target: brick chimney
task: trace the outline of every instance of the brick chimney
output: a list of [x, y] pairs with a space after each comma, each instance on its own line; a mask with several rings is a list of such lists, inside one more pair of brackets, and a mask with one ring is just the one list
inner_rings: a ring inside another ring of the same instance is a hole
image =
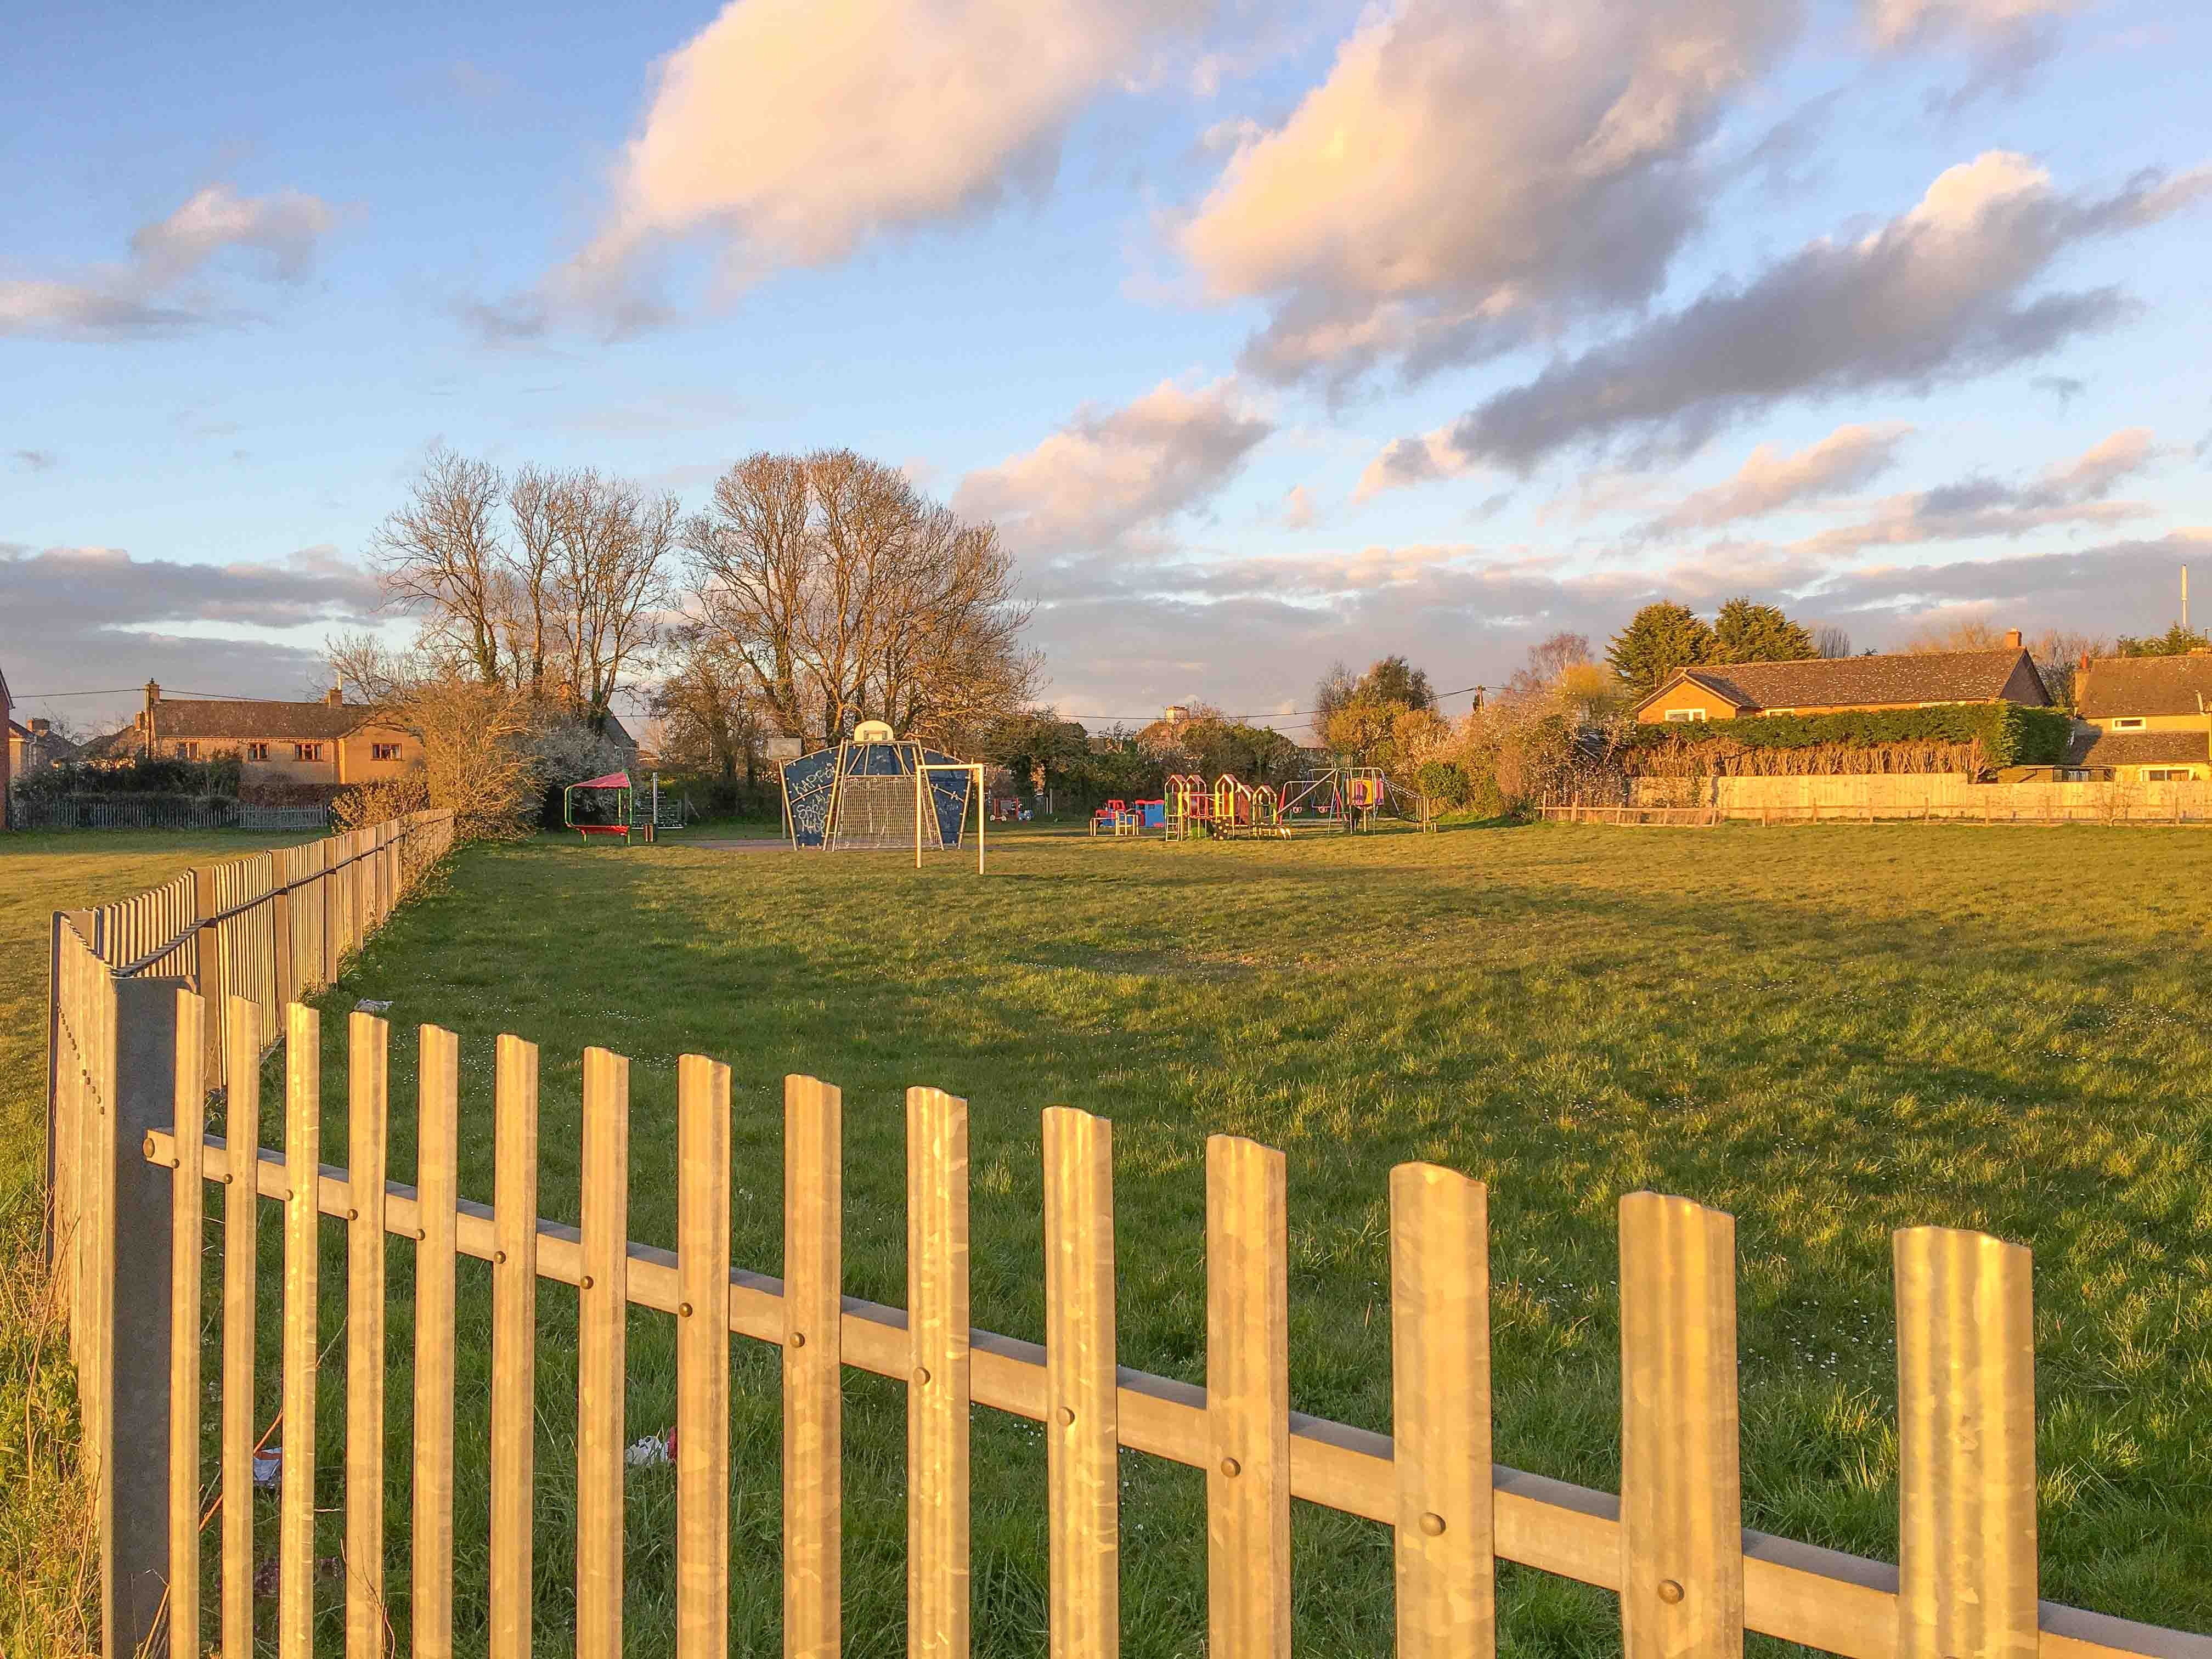
[[44, 737], [51, 732], [51, 720], [41, 718], [33, 718], [28, 722], [27, 730], [33, 738]]
[[2090, 670], [2092, 658], [2088, 651], [2085, 648], [2081, 652], [2077, 665], [2077, 671], [2085, 673]]
[[2007, 629], [2004, 638], [2004, 644], [2007, 648], [2018, 649], [2022, 646], [2021, 632], [2017, 629]]
[[326, 705], [333, 708], [343, 706], [343, 683], [335, 684], [325, 695], [325, 701]]

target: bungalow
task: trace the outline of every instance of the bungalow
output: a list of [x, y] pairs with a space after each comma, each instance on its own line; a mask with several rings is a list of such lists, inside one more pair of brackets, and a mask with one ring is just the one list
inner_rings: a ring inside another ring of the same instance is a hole
[[1636, 707], [1636, 719], [1644, 723], [1698, 722], [1770, 714], [1811, 714], [2007, 701], [2029, 707], [2048, 707], [2053, 701], [2016, 630], [2011, 630], [2002, 647], [1978, 651], [1895, 654], [1692, 666], [1678, 670]]
[[2076, 779], [2102, 778], [2129, 783], [2198, 781], [2212, 777], [2212, 652], [2175, 656], [2092, 659], [2084, 654], [2075, 672], [2077, 714], [2081, 722], [2061, 775]]
[[245, 786], [282, 783], [340, 787], [396, 776], [422, 761], [422, 744], [412, 734], [380, 720], [374, 708], [345, 704], [337, 687], [317, 702], [164, 699], [158, 683], [148, 682], [143, 708], [112, 748], [151, 757], [203, 760], [236, 755]]

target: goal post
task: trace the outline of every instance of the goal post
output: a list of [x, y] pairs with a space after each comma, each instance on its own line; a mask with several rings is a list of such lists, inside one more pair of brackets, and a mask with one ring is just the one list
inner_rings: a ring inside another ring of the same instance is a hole
[[[915, 795], [915, 867], [921, 867], [925, 840], [925, 817], [933, 826], [937, 822], [929, 777], [934, 773], [957, 773], [965, 775], [969, 782], [968, 793], [976, 810], [977, 874], [985, 872], [985, 823], [988, 817], [985, 793], [985, 765], [973, 763], [931, 763], [925, 761], [917, 766]], [[963, 802], [961, 828], [964, 834], [967, 805]], [[930, 810], [925, 814], [924, 801], [930, 800]], [[941, 835], [937, 845], [942, 848]]]

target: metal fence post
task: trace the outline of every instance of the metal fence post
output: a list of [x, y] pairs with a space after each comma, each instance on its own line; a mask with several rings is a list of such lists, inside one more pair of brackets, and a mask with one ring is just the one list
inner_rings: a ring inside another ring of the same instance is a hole
[[159, 1629], [168, 1573], [172, 1175], [146, 1161], [143, 1144], [150, 1130], [172, 1128], [174, 1120], [178, 993], [187, 986], [181, 977], [118, 980], [113, 1159], [96, 1177], [112, 1183], [100, 1218], [112, 1234], [101, 1242], [103, 1265], [112, 1269], [103, 1359], [109, 1370], [98, 1458], [103, 1652], [111, 1655], [137, 1654]]

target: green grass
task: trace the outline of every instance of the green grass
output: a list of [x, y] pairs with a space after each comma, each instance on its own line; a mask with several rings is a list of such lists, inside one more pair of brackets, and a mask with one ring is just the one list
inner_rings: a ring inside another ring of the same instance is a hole
[[[1182, 847], [1031, 834], [997, 837], [988, 878], [945, 857], [919, 875], [897, 857], [533, 845], [466, 853], [436, 889], [401, 910], [325, 1000], [325, 1156], [344, 1146], [343, 1019], [356, 998], [392, 998], [392, 1178], [412, 1179], [413, 1025], [434, 1020], [463, 1036], [462, 1190], [489, 1197], [492, 1037], [511, 1030], [543, 1045], [544, 1212], [575, 1219], [580, 1050], [599, 1042], [632, 1057], [632, 1237], [674, 1242], [674, 1060], [696, 1049], [733, 1067], [736, 1261], [781, 1271], [781, 1077], [811, 1071], [845, 1090], [848, 1291], [903, 1302], [903, 1086], [938, 1084], [970, 1100], [975, 1322], [1030, 1340], [1042, 1336], [1038, 1110], [1070, 1101], [1115, 1121], [1122, 1363], [1196, 1382], [1204, 1379], [1203, 1147], [1208, 1132], [1249, 1133], [1289, 1154], [1292, 1403], [1353, 1425], [1389, 1428], [1386, 1182], [1394, 1162], [1433, 1158], [1491, 1183], [1498, 1457], [1516, 1466], [1608, 1489], [1618, 1475], [1615, 1204], [1644, 1186], [1693, 1196], [1738, 1217], [1747, 1523], [1894, 1560], [1895, 1447], [1888, 1232], [1912, 1222], [1981, 1227], [2036, 1249], [2044, 1594], [2076, 1605], [2193, 1629], [2212, 1628], [2212, 1220], [2203, 907], [2212, 840], [2193, 830], [1734, 827], [1704, 832], [1556, 828]], [[1043, 1451], [1033, 1425], [981, 1411], [975, 1429], [975, 1588], [980, 1650], [1043, 1651]], [[847, 1651], [903, 1650], [902, 1391], [854, 1373], [847, 1379]], [[1123, 1468], [1125, 1650], [1161, 1656], [1201, 1652], [1206, 1601], [1200, 1475], [1130, 1454]], [[750, 1654], [779, 1650], [776, 1356], [740, 1342], [733, 1394], [732, 1644]], [[1377, 1655], [1390, 1650], [1389, 1544], [1382, 1528], [1300, 1504], [1294, 1524], [1300, 1650]], [[540, 1297], [538, 1632], [542, 1651], [567, 1648], [571, 1610], [574, 1294], [549, 1283]], [[484, 1645], [489, 1272], [462, 1263], [456, 1632], [463, 1652]], [[1610, 1595], [1510, 1567], [1500, 1580], [1504, 1637], [1518, 1652], [1617, 1652]], [[672, 1648], [672, 1472], [629, 1475], [629, 1650]], [[390, 1611], [405, 1650], [410, 1245], [392, 1243]], [[673, 1417], [672, 1321], [632, 1313], [629, 1434], [661, 1430]], [[321, 1378], [319, 1506], [341, 1506], [343, 1365]], [[264, 1217], [261, 1418], [275, 1412], [279, 1229]], [[324, 1343], [342, 1335], [343, 1241], [325, 1229]], [[336, 1585], [326, 1587], [323, 1641], [337, 1643]], [[343, 1525], [329, 1513], [318, 1549], [336, 1555]]]
[[89, 1650], [92, 1579], [85, 1495], [76, 1460], [75, 1391], [59, 1310], [42, 1268], [41, 1221], [45, 1174], [49, 927], [52, 911], [111, 902], [166, 881], [186, 868], [302, 839], [246, 835], [102, 832], [0, 835], [0, 1654], [57, 1656]]

